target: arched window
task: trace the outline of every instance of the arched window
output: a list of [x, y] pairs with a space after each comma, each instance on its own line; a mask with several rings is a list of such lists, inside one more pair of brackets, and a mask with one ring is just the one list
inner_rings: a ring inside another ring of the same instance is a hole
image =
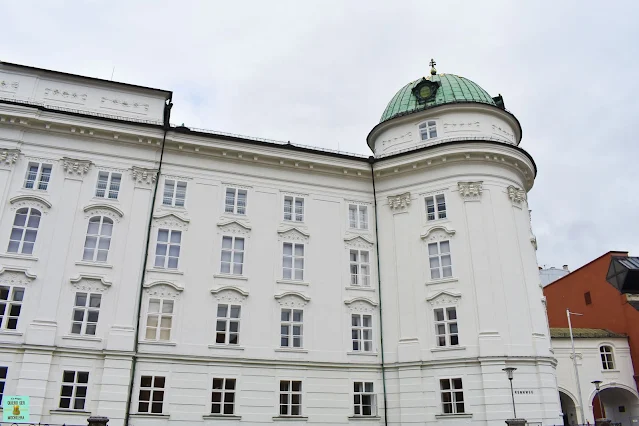
[[106, 262], [110, 245], [111, 236], [112, 234], [113, 222], [110, 218], [102, 216], [95, 216], [90, 218], [84, 248], [83, 260], [87, 261]]
[[603, 370], [614, 370], [615, 368], [613, 350], [612, 346], [606, 345], [601, 345], [600, 348], [600, 353], [602, 364]]
[[421, 138], [421, 140], [426, 140], [438, 137], [437, 136], [437, 130], [436, 121], [432, 120], [424, 122], [419, 125], [419, 129]]
[[11, 253], [32, 254], [34, 245], [36, 238], [41, 216], [41, 212], [35, 208], [29, 207], [17, 209], [7, 251]]

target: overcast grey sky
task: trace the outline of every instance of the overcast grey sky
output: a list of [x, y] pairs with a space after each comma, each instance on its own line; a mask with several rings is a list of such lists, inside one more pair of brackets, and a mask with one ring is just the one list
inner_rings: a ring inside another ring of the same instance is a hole
[[503, 94], [507, 108], [519, 118], [523, 128], [522, 147], [532, 154], [540, 171], [528, 199], [539, 244], [539, 265], [576, 268], [609, 250], [628, 250], [639, 256], [639, 158], [639, 1], [373, 1], [132, 1], [56, 1], [2, 0], [0, 60], [108, 79], [115, 66], [114, 80], [174, 90], [173, 123], [274, 139], [369, 154], [365, 139], [395, 92], [408, 82], [427, 74], [430, 57], [436, 58], [438, 71], [458, 74], [477, 82], [492, 95]]

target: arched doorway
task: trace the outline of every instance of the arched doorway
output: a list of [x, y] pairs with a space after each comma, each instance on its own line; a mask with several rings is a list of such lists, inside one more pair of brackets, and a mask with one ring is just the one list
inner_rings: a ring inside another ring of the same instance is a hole
[[561, 408], [563, 415], [564, 426], [578, 425], [578, 419], [577, 415], [576, 404], [572, 397], [565, 392], [560, 390], [559, 392]]
[[[621, 387], [613, 386], [604, 387], [600, 392], [600, 396], [604, 411], [603, 416], [615, 423], [619, 423], [624, 426], [639, 426], [639, 398], [631, 391]], [[600, 414], [599, 403], [595, 395], [593, 395], [592, 402], [593, 411], [596, 418], [600, 418]]]

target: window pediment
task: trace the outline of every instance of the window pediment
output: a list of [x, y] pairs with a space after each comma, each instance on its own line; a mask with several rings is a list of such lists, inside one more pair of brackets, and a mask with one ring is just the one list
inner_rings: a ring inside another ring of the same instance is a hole
[[298, 292], [289, 291], [274, 295], [274, 297], [278, 302], [281, 306], [285, 307], [296, 308], [303, 308], [310, 301], [310, 297]]
[[146, 283], [143, 286], [145, 291], [148, 295], [153, 297], [168, 298], [172, 298], [174, 299], [179, 296], [184, 289], [184, 287], [172, 282], [163, 280], [159, 280]]
[[446, 240], [455, 235], [456, 231], [455, 230], [451, 230], [441, 225], [437, 225], [430, 228], [424, 233], [420, 235], [421, 239], [428, 242], [432, 242], [437, 241]]
[[16, 285], [25, 286], [31, 283], [35, 278], [36, 280], [36, 275], [31, 274], [25, 268], [11, 267], [3, 267], [0, 271], [0, 284], [9, 285]]
[[160, 227], [173, 229], [186, 230], [191, 220], [181, 215], [174, 212], [160, 212], [153, 215], [154, 227]]
[[304, 231], [297, 227], [282, 227], [278, 229], [279, 239], [281, 241], [285, 240], [288, 241], [292, 241], [309, 242], [310, 234]]
[[236, 303], [241, 303], [248, 297], [249, 293], [241, 288], [234, 286], [223, 286], [215, 289], [211, 289], [210, 291], [213, 295], [219, 302]]
[[123, 217], [124, 213], [116, 207], [106, 204], [95, 203], [97, 204], [91, 204], [84, 207], [85, 217], [88, 218], [95, 216], [105, 216], [110, 218], [116, 222], [119, 222], [119, 219]]
[[461, 293], [451, 291], [447, 290], [442, 290], [444, 291], [439, 291], [432, 294], [427, 297], [426, 301], [433, 306], [440, 305], [457, 305], [459, 300], [461, 297]]
[[40, 196], [34, 195], [18, 195], [11, 198], [8, 202], [13, 206], [12, 209], [14, 210], [18, 208], [25, 207], [32, 207], [40, 209], [43, 213], [47, 213], [52, 206], [50, 202], [44, 198]]
[[85, 274], [80, 274], [76, 277], [69, 278], [71, 283], [77, 290], [93, 292], [103, 292], [107, 290], [112, 284], [112, 282], [108, 280], [103, 276], [99, 275]]
[[222, 233], [236, 235], [248, 235], [251, 230], [251, 226], [247, 224], [237, 220], [230, 219], [228, 220], [223, 220], [217, 223], [218, 227]]
[[344, 238], [345, 245], [350, 248], [357, 248], [370, 249], [374, 246], [374, 242], [370, 239], [365, 236], [358, 235], [356, 236], [348, 236]]
[[358, 297], [351, 299], [343, 301], [348, 307], [351, 312], [371, 313], [375, 311], [375, 309], [378, 305], [378, 303], [368, 298], [362, 297]]

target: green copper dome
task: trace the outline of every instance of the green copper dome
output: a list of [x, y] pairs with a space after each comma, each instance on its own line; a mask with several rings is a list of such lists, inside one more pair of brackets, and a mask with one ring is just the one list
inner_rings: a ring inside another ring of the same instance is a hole
[[[503, 109], [503, 102], [500, 97], [493, 99], [487, 92], [474, 82], [463, 77], [451, 74], [435, 74], [414, 81], [406, 85], [398, 91], [388, 104], [384, 112], [381, 117], [380, 122], [386, 121], [396, 117], [428, 109], [437, 106], [450, 103], [467, 102], [473, 102], [487, 104], [499, 107]], [[439, 85], [434, 96], [420, 103], [413, 90], [417, 86], [425, 80], [429, 81]]]

